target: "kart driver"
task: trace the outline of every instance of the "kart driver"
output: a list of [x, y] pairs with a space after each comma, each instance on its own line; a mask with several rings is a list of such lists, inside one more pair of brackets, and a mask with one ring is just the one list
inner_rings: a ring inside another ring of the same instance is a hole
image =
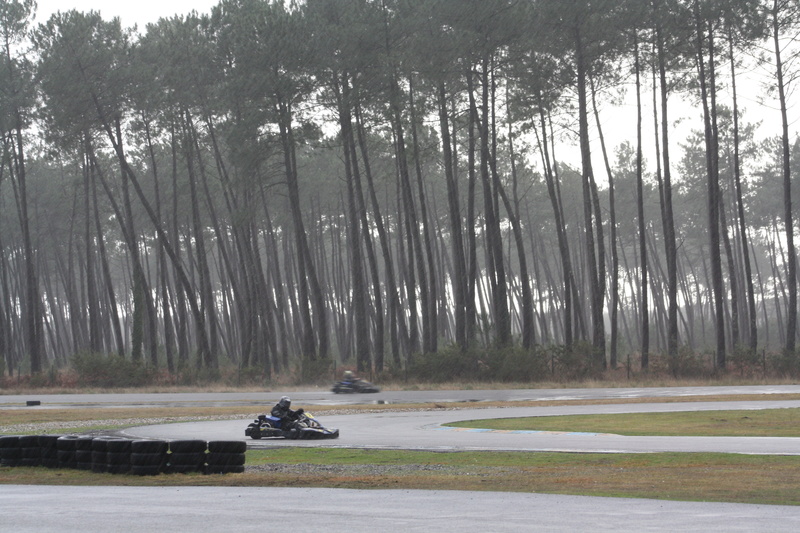
[[287, 429], [304, 413], [304, 409], [292, 410], [291, 407], [291, 399], [287, 396], [283, 396], [276, 405], [272, 408], [271, 413], [272, 416], [281, 419], [281, 427]]

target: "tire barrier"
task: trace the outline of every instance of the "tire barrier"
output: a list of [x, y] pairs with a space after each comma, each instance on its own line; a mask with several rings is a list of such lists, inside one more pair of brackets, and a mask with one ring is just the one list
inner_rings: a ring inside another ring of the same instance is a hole
[[56, 443], [58, 464], [59, 468], [70, 468], [77, 469], [76, 450], [76, 442], [79, 437], [76, 435], [65, 435], [58, 438]]
[[0, 466], [19, 466], [20, 457], [19, 436], [2, 436], [0, 439]]
[[82, 470], [91, 470], [92, 466], [92, 442], [95, 437], [87, 436], [79, 436], [75, 442], [75, 454], [76, 468]]
[[19, 463], [20, 466], [41, 466], [41, 450], [37, 435], [26, 435], [19, 437], [20, 458]]
[[0, 437], [0, 467], [23, 466], [44, 466], [50, 468], [70, 468], [102, 473], [142, 475], [157, 475], [163, 473], [195, 473], [214, 474], [241, 473], [245, 471], [246, 445], [245, 441], [161, 440], [133, 439], [111, 436], [51, 435], [9, 435]]
[[41, 452], [41, 465], [50, 468], [58, 468], [59, 465], [57, 443], [61, 435], [38, 435], [38, 441]]

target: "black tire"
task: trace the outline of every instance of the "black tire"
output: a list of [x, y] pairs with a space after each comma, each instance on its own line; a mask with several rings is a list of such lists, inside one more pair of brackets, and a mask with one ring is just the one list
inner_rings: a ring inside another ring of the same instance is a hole
[[108, 452], [117, 453], [126, 453], [130, 454], [132, 449], [131, 446], [132, 441], [128, 439], [122, 438], [116, 438], [107, 441], [106, 448]]
[[217, 453], [209, 453], [206, 461], [209, 466], [237, 466], [244, 465], [246, 457], [244, 453], [225, 453], [219, 452]]
[[107, 464], [107, 472], [113, 474], [125, 474], [131, 471], [132, 466], [128, 463], [124, 463], [120, 464]]
[[92, 451], [101, 451], [105, 452], [109, 451], [109, 443], [119, 441], [125, 441], [121, 437], [109, 436], [100, 436], [94, 438], [92, 442]]
[[109, 465], [131, 465], [131, 453], [125, 452], [112, 452], [108, 451], [110, 452], [106, 452], [106, 463]]
[[156, 475], [160, 474], [163, 470], [160, 466], [135, 466], [131, 465], [130, 474], [143, 476], [146, 475]]
[[164, 453], [130, 453], [130, 461], [132, 466], [151, 467], [156, 467], [163, 468], [167, 461], [167, 455]]
[[193, 466], [196, 467], [204, 464], [206, 460], [206, 452], [194, 452], [192, 453], [172, 453], [168, 455], [168, 462], [170, 466], [185, 466], [189, 467]]
[[43, 449], [57, 449], [57, 445], [58, 439], [62, 437], [59, 435], [38, 435], [38, 442], [39, 446]]
[[89, 436], [79, 436], [75, 441], [75, 451], [92, 451], [92, 443], [95, 437]]
[[57, 450], [70, 451], [74, 452], [76, 448], [76, 442], [79, 437], [76, 435], [67, 435], [57, 438]]
[[60, 436], [58, 435], [39, 435], [39, 442], [41, 453], [42, 463], [43, 465], [52, 467], [53, 463], [57, 464], [58, 461], [57, 456], [57, 443]]
[[196, 453], [205, 452], [207, 448], [207, 442], [203, 440], [175, 440], [169, 442], [169, 450], [174, 453]]
[[41, 448], [37, 447], [20, 447], [20, 459], [32, 459], [41, 460]]
[[245, 467], [242, 465], [233, 465], [227, 466], [217, 465], [213, 466], [209, 464], [204, 471], [208, 474], [217, 474], [238, 473], [242, 473], [245, 471]]
[[22, 457], [22, 449], [17, 447], [18, 448], [6, 448], [2, 449], [2, 453], [0, 453], [0, 459], [10, 459], [17, 460]]
[[131, 452], [144, 454], [153, 453], [163, 454], [168, 451], [169, 445], [167, 441], [163, 440], [133, 440], [131, 443]]
[[107, 472], [107, 452], [103, 451], [97, 451], [93, 450], [91, 453], [91, 468], [92, 472], [98, 473], [102, 473]]
[[0, 437], [0, 466], [18, 466], [21, 454], [19, 444], [19, 436], [13, 435], [15, 436], [4, 436]]
[[208, 441], [208, 451], [211, 453], [244, 453], [247, 448], [246, 441]]
[[19, 448], [19, 435], [7, 435], [5, 436], [0, 436], [0, 450], [11, 448]]
[[57, 459], [61, 462], [75, 462], [75, 452], [67, 450], [57, 450]]
[[26, 448], [39, 447], [39, 435], [20, 435], [19, 438], [18, 444], [20, 448]]
[[185, 474], [196, 473], [202, 473], [205, 469], [204, 465], [191, 466], [169, 465], [167, 472], [170, 473]]
[[92, 461], [92, 454], [91, 450], [75, 450], [75, 460], [79, 463], [85, 463], [91, 465]]
[[41, 461], [41, 466], [52, 469], [59, 468], [61, 465], [57, 458], [42, 458]]

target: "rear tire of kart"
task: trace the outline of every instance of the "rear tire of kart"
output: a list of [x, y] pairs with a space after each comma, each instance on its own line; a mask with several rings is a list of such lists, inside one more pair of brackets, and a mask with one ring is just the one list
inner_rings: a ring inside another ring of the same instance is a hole
[[169, 443], [169, 450], [174, 453], [204, 453], [207, 449], [207, 442], [203, 440], [176, 440]]
[[246, 441], [209, 441], [207, 446], [209, 453], [244, 453], [247, 448]]

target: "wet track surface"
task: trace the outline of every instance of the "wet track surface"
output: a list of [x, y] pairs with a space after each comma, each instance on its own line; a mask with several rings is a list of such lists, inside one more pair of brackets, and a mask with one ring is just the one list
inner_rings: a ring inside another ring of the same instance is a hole
[[728, 437], [660, 437], [611, 435], [607, 434], [533, 431], [491, 431], [476, 429], [450, 428], [442, 424], [485, 418], [507, 418], [580, 414], [597, 415], [634, 412], [645, 413], [726, 409], [743, 410], [773, 408], [800, 407], [800, 401], [743, 401], [739, 402], [704, 402], [535, 407], [517, 407], [449, 410], [445, 408], [419, 412], [382, 412], [331, 416], [319, 415], [319, 421], [325, 426], [340, 429], [340, 438], [331, 440], [297, 441], [281, 439], [251, 440], [243, 435], [249, 420], [230, 420], [166, 424], [130, 428], [124, 432], [125, 437], [220, 440], [227, 439], [246, 440], [250, 447], [286, 446], [403, 449], [420, 449], [444, 451], [475, 450], [592, 452], [601, 453], [673, 451], [682, 452], [714, 452], [760, 454], [800, 454], [800, 438]]
[[[291, 522], [291, 531], [460, 531], [682, 531], [767, 532], [800, 530], [800, 507], [771, 506], [526, 494], [444, 491], [189, 487], [52, 487], [0, 486], [0, 530], [24, 533], [66, 531], [181, 531], [188, 528], [211, 532], [264, 531], [269, 502], [280, 502], [314, 510], [312, 521], [299, 516]], [[247, 440], [249, 447], [320, 446], [463, 450], [557, 450], [579, 452], [721, 451], [762, 454], [800, 454], [800, 438], [664, 437], [625, 437], [590, 433], [514, 432], [446, 428], [445, 423], [479, 418], [671, 411], [800, 407], [800, 401], [764, 401], [653, 403], [584, 406], [481, 408], [481, 402], [581, 399], [651, 398], [655, 397], [800, 393], [800, 386], [626, 389], [569, 389], [486, 391], [392, 391], [363, 395], [335, 395], [328, 391], [290, 392], [294, 405], [312, 410], [314, 405], [441, 403], [443, 408], [419, 412], [382, 412], [318, 417], [323, 424], [341, 429], [341, 438], [329, 441], [248, 440], [243, 434], [249, 420], [229, 420], [134, 427], [125, 431], [128, 436], [175, 439], [189, 438]], [[251, 393], [0, 396], [0, 409], [59, 409], [79, 407], [242, 406], [253, 412], [266, 411], [283, 392]], [[476, 409], [446, 409], [448, 401], [474, 401]], [[41, 406], [27, 407], [26, 401], [41, 401]]]
[[28, 408], [27, 401], [39, 401], [37, 409], [101, 407], [105, 408], [122, 407], [233, 406], [271, 406], [284, 394], [290, 394], [295, 405], [334, 405], [457, 402], [580, 400], [605, 399], [622, 399], [753, 394], [800, 394], [800, 385], [777, 385], [771, 386], [670, 387], [647, 388], [516, 389], [500, 390], [383, 391], [369, 394], [335, 394], [327, 389], [311, 391], [281, 391], [242, 393], [238, 392], [222, 393], [167, 393], [16, 395], [0, 395], [0, 409]]

